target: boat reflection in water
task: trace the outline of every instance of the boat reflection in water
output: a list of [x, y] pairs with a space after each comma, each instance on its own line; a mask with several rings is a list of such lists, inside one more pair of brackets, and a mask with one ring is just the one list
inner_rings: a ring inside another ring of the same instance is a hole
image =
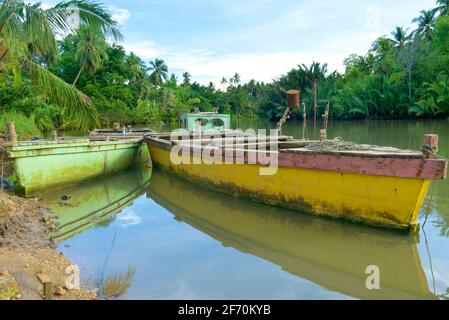
[[[226, 247], [232, 247], [240, 251], [268, 260], [290, 273], [311, 281], [330, 290], [339, 292], [356, 298], [367, 299], [435, 299], [434, 295], [430, 292], [425, 274], [422, 267], [417, 247], [418, 237], [324, 219], [234, 198], [202, 188], [159, 170], [154, 169], [147, 195], [174, 215], [177, 220], [182, 221], [218, 240]], [[380, 268], [380, 290], [367, 290], [366, 283], [368, 276], [366, 268], [374, 264]]]
[[108, 176], [102, 177], [80, 184], [68, 187], [46, 190], [34, 195], [43, 200], [45, 205], [51, 209], [57, 216], [58, 227], [56, 231], [52, 233], [51, 238], [58, 243], [59, 242], [73, 237], [95, 226], [111, 220], [125, 208], [131, 205], [133, 201], [142, 196], [145, 192], [151, 177], [151, 169], [144, 167], [138, 169], [134, 168]]

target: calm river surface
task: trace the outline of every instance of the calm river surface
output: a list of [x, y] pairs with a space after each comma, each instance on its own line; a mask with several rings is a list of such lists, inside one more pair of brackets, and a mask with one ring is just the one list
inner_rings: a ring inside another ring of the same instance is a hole
[[[315, 217], [234, 198], [202, 188], [157, 170], [134, 169], [127, 172], [69, 188], [49, 190], [39, 195], [58, 215], [61, 228], [54, 236], [58, 241], [58, 248], [80, 267], [83, 283], [93, 287], [99, 287], [108, 295], [116, 295], [126, 299], [394, 299], [426, 299], [449, 298], [449, 181], [434, 183], [420, 217], [421, 222], [425, 221], [426, 213], [430, 212], [424, 229], [417, 235], [407, 235]], [[381, 121], [375, 122], [334, 122], [330, 124], [329, 137], [339, 137], [358, 142], [415, 149], [420, 149], [424, 133], [440, 134], [440, 154], [449, 158], [449, 121]], [[366, 268], [370, 265], [379, 265], [381, 273], [381, 291], [368, 291], [365, 286]], [[290, 123], [285, 126], [284, 133], [302, 138], [302, 124]], [[240, 121], [239, 127], [265, 128], [270, 125], [259, 121]], [[70, 200], [62, 202], [61, 196], [69, 196]]]

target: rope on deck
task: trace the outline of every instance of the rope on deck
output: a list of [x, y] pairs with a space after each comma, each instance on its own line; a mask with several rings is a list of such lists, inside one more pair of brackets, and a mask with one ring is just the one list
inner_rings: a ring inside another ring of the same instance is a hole
[[404, 153], [417, 152], [410, 150], [404, 150], [392, 147], [384, 147], [376, 145], [362, 144], [354, 143], [356, 142], [346, 141], [339, 137], [332, 140], [326, 140], [322, 141], [314, 142], [308, 145], [304, 148], [305, 150], [318, 151], [368, 151], [383, 152]]
[[432, 146], [428, 144], [424, 144], [421, 148], [420, 151], [422, 151], [424, 155], [425, 156], [429, 158], [430, 157], [434, 157], [438, 156], [438, 152], [439, 150], [437, 146]]

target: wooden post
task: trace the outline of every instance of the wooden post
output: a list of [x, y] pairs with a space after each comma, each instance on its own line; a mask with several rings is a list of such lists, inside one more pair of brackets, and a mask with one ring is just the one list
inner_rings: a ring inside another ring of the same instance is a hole
[[306, 140], [307, 134], [307, 112], [305, 103], [301, 104], [303, 105], [303, 140]]
[[7, 139], [8, 141], [12, 146], [16, 146], [17, 144], [17, 134], [15, 128], [15, 126], [13, 122], [9, 122], [8, 124], [7, 122]]
[[321, 129], [320, 132], [320, 141], [324, 141], [327, 140], [327, 130], [325, 129]]
[[314, 80], [314, 139], [316, 139], [316, 135], [317, 121], [317, 82], [318, 81]]
[[423, 153], [429, 158], [432, 159], [437, 159], [438, 147], [439, 139], [438, 135], [434, 134], [426, 134], [424, 137]]
[[45, 300], [53, 300], [53, 286], [51, 282], [46, 282], [44, 283], [43, 284], [43, 295]]

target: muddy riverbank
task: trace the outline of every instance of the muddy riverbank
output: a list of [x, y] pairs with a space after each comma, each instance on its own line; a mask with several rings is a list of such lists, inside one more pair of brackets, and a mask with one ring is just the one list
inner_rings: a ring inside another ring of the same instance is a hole
[[52, 248], [52, 243], [48, 240], [48, 236], [55, 224], [52, 213], [40, 204], [37, 199], [24, 199], [0, 191], [0, 300], [40, 300], [44, 298], [44, 283], [50, 283], [51, 292], [54, 300], [89, 300], [97, 298], [95, 292], [82, 289], [78, 290], [69, 290], [66, 286], [67, 276], [66, 269], [73, 264], [62, 254]]

